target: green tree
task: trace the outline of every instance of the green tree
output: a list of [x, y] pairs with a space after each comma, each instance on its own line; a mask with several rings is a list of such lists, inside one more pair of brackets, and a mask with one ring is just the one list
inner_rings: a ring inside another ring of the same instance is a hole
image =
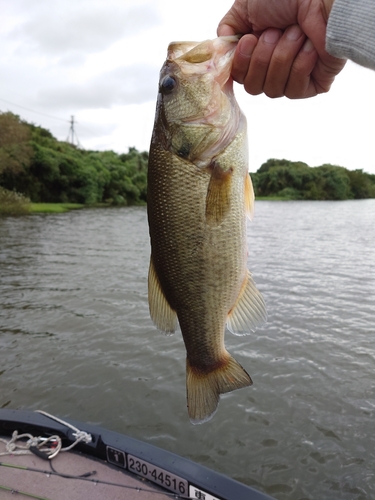
[[331, 200], [341, 200], [355, 198], [375, 197], [375, 175], [366, 174], [360, 170], [350, 171], [342, 167], [328, 164], [313, 168], [302, 162], [291, 162], [287, 160], [270, 159], [260, 167], [256, 173], [251, 175], [256, 196], [276, 196], [288, 199]]
[[[146, 152], [140, 153], [134, 148], [130, 148], [128, 152], [120, 155], [112, 151], [98, 152], [81, 150], [65, 142], [57, 141], [48, 130], [33, 124], [24, 123], [9, 112], [3, 121], [7, 126], [7, 134], [2, 134], [3, 144], [11, 143], [14, 151], [14, 161], [11, 167], [3, 168], [0, 172], [0, 184], [10, 190], [16, 190], [23, 193], [35, 202], [72, 202], [90, 204], [106, 201], [116, 204], [134, 204], [146, 201], [147, 181], [146, 177], [148, 156]], [[26, 161], [20, 144], [27, 145], [30, 160]]]
[[354, 199], [371, 198], [375, 198], [375, 175], [364, 173], [362, 169], [358, 169], [353, 171], [348, 171], [348, 176], [350, 180], [351, 188], [353, 195]]
[[16, 173], [21, 171], [23, 167], [29, 165], [33, 154], [33, 151], [28, 142], [31, 136], [28, 126], [21, 121], [19, 117], [9, 112], [4, 113], [0, 111], [0, 173], [5, 172]]

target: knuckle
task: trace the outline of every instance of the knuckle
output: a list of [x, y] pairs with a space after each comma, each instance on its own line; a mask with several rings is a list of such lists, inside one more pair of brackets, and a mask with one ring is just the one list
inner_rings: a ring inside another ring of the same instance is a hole
[[245, 73], [238, 71], [232, 71], [232, 76], [235, 81], [240, 84], [243, 84], [245, 79]]
[[283, 92], [271, 90], [272, 91], [266, 90], [264, 92], [269, 98], [274, 99], [279, 98], [284, 96], [284, 94]]
[[263, 92], [262, 88], [257, 85], [256, 87], [253, 83], [249, 83], [245, 82], [244, 85], [244, 87], [247, 93], [248, 93], [255, 96], [260, 94]]
[[270, 98], [274, 99], [279, 98], [284, 96], [284, 87], [283, 82], [272, 82], [264, 85], [264, 93]]
[[284, 67], [288, 62], [289, 64], [289, 54], [286, 53], [281, 51], [275, 50], [272, 56], [272, 64], [278, 67]]
[[260, 55], [253, 55], [252, 59], [252, 63], [255, 67], [263, 69], [268, 67], [270, 62], [270, 58], [266, 55], [264, 55], [258, 54]]
[[287, 91], [286, 90], [285, 95], [288, 99], [294, 100], [299, 99], [304, 97], [305, 96], [301, 93], [300, 93], [293, 91]]
[[258, 95], [264, 92], [263, 91], [263, 90], [266, 73], [258, 71], [254, 71], [256, 72], [249, 72], [246, 76], [244, 83], [244, 87], [247, 93], [251, 94], [252, 95]]

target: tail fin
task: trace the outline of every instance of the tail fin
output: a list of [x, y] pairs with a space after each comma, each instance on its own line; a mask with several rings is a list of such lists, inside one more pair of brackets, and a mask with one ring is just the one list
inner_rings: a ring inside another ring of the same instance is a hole
[[227, 352], [220, 366], [211, 371], [207, 372], [200, 371], [190, 365], [188, 358], [187, 361], [186, 379], [187, 389], [187, 398], [189, 418], [193, 424], [198, 424], [203, 423], [211, 419], [216, 411], [219, 402], [220, 394], [232, 391], [241, 388], [252, 385], [253, 382], [248, 374], [238, 362]]

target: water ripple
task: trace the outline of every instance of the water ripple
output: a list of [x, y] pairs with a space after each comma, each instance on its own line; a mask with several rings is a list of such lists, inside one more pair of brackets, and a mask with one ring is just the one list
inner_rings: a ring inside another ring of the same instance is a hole
[[0, 218], [0, 349], [2, 362], [0, 372], [0, 407], [42, 409], [56, 414], [94, 423], [140, 438], [195, 460], [273, 495], [280, 500], [296, 500], [326, 498], [332, 500], [369, 500], [375, 497], [375, 439], [373, 431], [375, 412], [375, 292], [374, 247], [375, 200], [342, 202], [257, 202], [255, 221], [249, 225], [249, 267], [266, 300], [269, 316], [268, 323], [249, 337], [225, 336], [228, 349], [250, 373], [254, 381], [253, 387], [224, 395], [213, 420], [202, 426], [191, 426], [187, 418], [185, 392], [185, 352], [181, 335], [164, 336], [155, 329], [149, 317], [147, 301], [147, 279], [149, 247], [145, 208], [89, 210], [56, 215]]

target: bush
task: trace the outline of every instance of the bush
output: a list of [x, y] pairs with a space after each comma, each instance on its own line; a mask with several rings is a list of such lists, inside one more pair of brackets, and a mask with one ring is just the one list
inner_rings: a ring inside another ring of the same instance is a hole
[[360, 170], [350, 171], [343, 167], [327, 164], [313, 168], [302, 162], [292, 162], [285, 160], [270, 159], [260, 167], [256, 173], [251, 175], [256, 196], [276, 196], [288, 199], [323, 200], [342, 200], [356, 198], [375, 198], [375, 175], [367, 174]]
[[[16, 115], [0, 112], [0, 186], [11, 192], [22, 193], [33, 202], [96, 204], [104, 202], [116, 205], [144, 204], [147, 199], [147, 182], [148, 152], [138, 152], [134, 147], [129, 148], [128, 153], [118, 154], [112, 151], [85, 151], [65, 142], [57, 141], [47, 129], [24, 122]], [[256, 196], [275, 196], [287, 199], [326, 200], [339, 200], [375, 197], [375, 175], [365, 173], [361, 170], [350, 171], [342, 167], [327, 164], [312, 168], [302, 162], [294, 162], [284, 159], [269, 159], [251, 176]]]
[[277, 196], [285, 199], [286, 200], [296, 200], [301, 199], [301, 195], [299, 191], [298, 190], [291, 187], [286, 187], [277, 193]]
[[33, 202], [96, 204], [105, 201], [119, 205], [125, 205], [145, 203], [147, 188], [147, 174], [148, 152], [139, 153], [135, 148], [129, 148], [129, 152], [120, 155], [112, 151], [99, 152], [82, 150], [66, 142], [57, 141], [48, 130], [25, 122], [11, 113], [0, 113], [0, 185], [5, 189], [22, 193]]
[[28, 214], [30, 210], [30, 200], [21, 194], [14, 191], [10, 191], [5, 189], [0, 186], [0, 214], [5, 215], [19, 215]]

